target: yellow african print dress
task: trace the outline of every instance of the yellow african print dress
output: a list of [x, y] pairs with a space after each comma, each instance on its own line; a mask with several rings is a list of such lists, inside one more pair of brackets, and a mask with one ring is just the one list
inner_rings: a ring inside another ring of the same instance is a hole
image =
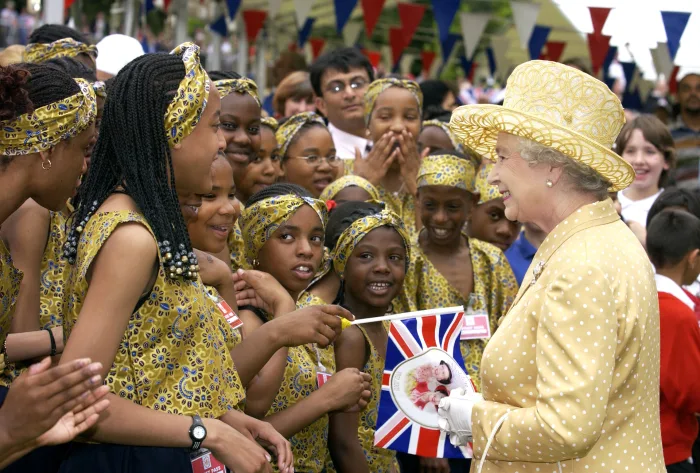
[[[201, 281], [175, 280], [166, 277], [163, 266], [159, 265], [156, 279], [150, 294], [142, 300], [140, 306], [132, 315], [105, 382], [113, 393], [145, 407], [181, 415], [198, 415], [209, 418], [217, 418], [239, 405], [243, 388], [217, 323], [219, 316], [213, 303], [207, 303], [209, 297]], [[76, 260], [66, 284], [66, 298], [64, 304], [64, 330], [68, 338], [80, 314], [88, 289], [87, 272], [93, 260], [114, 230], [122, 223], [139, 223], [152, 232], [143, 215], [130, 211], [101, 212], [91, 216], [80, 236]]]
[[[325, 348], [318, 347], [316, 344], [307, 344], [305, 346], [314, 363], [325, 372], [332, 375], [336, 372], [336, 368], [333, 343]], [[307, 291], [303, 291], [299, 297], [296, 305], [297, 309], [318, 305], [327, 305], [328, 303], [319, 297], [314, 295]]]
[[[19, 293], [20, 285], [23, 273], [14, 267], [10, 253], [2, 240], [0, 238], [0, 337], [0, 346], [4, 346], [5, 339], [10, 331], [12, 316], [17, 297]], [[4, 355], [2, 357], [1, 363], [4, 367]]]
[[396, 193], [387, 191], [381, 186], [378, 187], [380, 199], [386, 203], [388, 207], [402, 219], [412, 241], [416, 240], [418, 233], [416, 222], [416, 204], [415, 197], [409, 193], [402, 191]]
[[245, 245], [240, 227], [238, 221], [236, 221], [233, 226], [228, 238], [228, 247], [230, 255], [230, 264], [233, 272], [237, 271], [239, 268], [246, 269], [250, 268], [245, 258]]

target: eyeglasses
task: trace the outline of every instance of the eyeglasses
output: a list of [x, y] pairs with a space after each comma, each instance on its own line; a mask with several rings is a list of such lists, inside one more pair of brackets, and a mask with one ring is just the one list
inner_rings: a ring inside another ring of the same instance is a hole
[[[333, 94], [337, 94], [342, 92], [347, 89], [347, 84], [341, 81], [333, 82], [326, 87], [326, 91]], [[350, 81], [349, 85], [351, 89], [355, 90], [363, 88], [367, 86], [368, 83], [369, 82], [361, 78], [357, 78]]]
[[288, 157], [288, 159], [301, 159], [305, 160], [307, 164], [313, 167], [319, 167], [324, 159], [330, 166], [335, 167], [339, 166], [342, 160], [335, 155], [326, 157], [319, 156], [315, 155], [310, 156], [294, 157]]

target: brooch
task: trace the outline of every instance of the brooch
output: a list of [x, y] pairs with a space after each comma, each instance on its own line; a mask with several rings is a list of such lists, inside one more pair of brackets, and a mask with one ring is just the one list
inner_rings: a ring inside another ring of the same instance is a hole
[[530, 283], [531, 286], [534, 285], [541, 274], [543, 270], [545, 265], [544, 261], [539, 261], [533, 269], [533, 278]]

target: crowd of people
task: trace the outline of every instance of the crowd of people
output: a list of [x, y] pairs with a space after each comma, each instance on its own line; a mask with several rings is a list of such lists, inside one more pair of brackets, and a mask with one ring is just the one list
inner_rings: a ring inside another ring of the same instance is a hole
[[[93, 46], [82, 34], [62, 25], [44, 25], [32, 33], [25, 48], [0, 51], [0, 360], [0, 466], [12, 471], [186, 472], [203, 457], [235, 472], [443, 473], [468, 471], [472, 460], [425, 458], [373, 446], [389, 334], [385, 322], [348, 325], [347, 321], [460, 305], [488, 316], [489, 336], [459, 341], [465, 367], [479, 394], [456, 390], [433, 398], [443, 433], [456, 445], [473, 445], [475, 471], [694, 471], [700, 392], [700, 196], [695, 175], [677, 186], [678, 140], [691, 152], [700, 106], [700, 75], [689, 74], [679, 82], [681, 137], [652, 113], [628, 119], [616, 94], [581, 68], [547, 61], [529, 61], [512, 70], [500, 104], [480, 100], [461, 106], [464, 96], [439, 81], [377, 76], [365, 55], [351, 47], [322, 54], [307, 70], [281, 74], [268, 103], [255, 81], [231, 71], [205, 71], [197, 44], [184, 42], [169, 53], [146, 53], [131, 38], [111, 34]], [[411, 395], [420, 398], [421, 370]], [[451, 376], [448, 368], [438, 366], [434, 376]]]

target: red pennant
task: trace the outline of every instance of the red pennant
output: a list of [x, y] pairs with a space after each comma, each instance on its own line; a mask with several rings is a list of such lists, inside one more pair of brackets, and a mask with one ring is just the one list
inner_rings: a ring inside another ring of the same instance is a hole
[[392, 66], [397, 64], [400, 58], [402, 53], [405, 49], [407, 47], [405, 33], [403, 29], [399, 27], [391, 27], [389, 30], [389, 42], [391, 47], [392, 55]]
[[476, 62], [474, 60], [472, 63], [471, 69], [468, 75], [468, 78], [469, 82], [473, 83], [474, 81], [474, 76], [479, 64], [479, 63]]
[[612, 8], [589, 7], [589, 9], [593, 26], [593, 34], [601, 34], [605, 23]]
[[401, 2], [396, 5], [398, 5], [398, 11], [401, 22], [403, 32], [405, 36], [405, 44], [409, 45], [424, 15], [426, 7], [422, 5]]
[[428, 74], [430, 70], [436, 56], [436, 53], [432, 51], [422, 51], [421, 54], [423, 71]]
[[607, 54], [610, 46], [610, 36], [599, 34], [588, 34], [588, 43], [592, 66], [594, 75], [597, 76], [604, 63]]
[[674, 66], [668, 82], [669, 92], [672, 94], [676, 94], [678, 86], [678, 73], [680, 69], [680, 67], [678, 66]]
[[564, 42], [550, 41], [546, 43], [547, 52], [546, 57], [549, 61], [559, 62], [562, 56], [566, 43]]
[[363, 9], [366, 34], [367, 38], [370, 38], [376, 25], [383, 8], [385, 0], [362, 0], [361, 4]]
[[377, 69], [381, 60], [381, 53], [377, 51], [375, 51], [363, 49], [362, 51], [364, 55], [368, 58], [373, 68]]
[[71, 7], [74, 2], [74, 0], [64, 0], [64, 9], [67, 9]]
[[164, 0], [164, 10], [167, 11], [169, 6], [171, 2], [171, 0]]
[[267, 16], [267, 11], [263, 10], [244, 10], [242, 14], [246, 30], [247, 38], [249, 43], [254, 43], [259, 33], [263, 26]]
[[313, 61], [317, 59], [324, 47], [326, 43], [326, 39], [314, 37], [309, 39], [310, 44], [312, 49], [312, 55]]

